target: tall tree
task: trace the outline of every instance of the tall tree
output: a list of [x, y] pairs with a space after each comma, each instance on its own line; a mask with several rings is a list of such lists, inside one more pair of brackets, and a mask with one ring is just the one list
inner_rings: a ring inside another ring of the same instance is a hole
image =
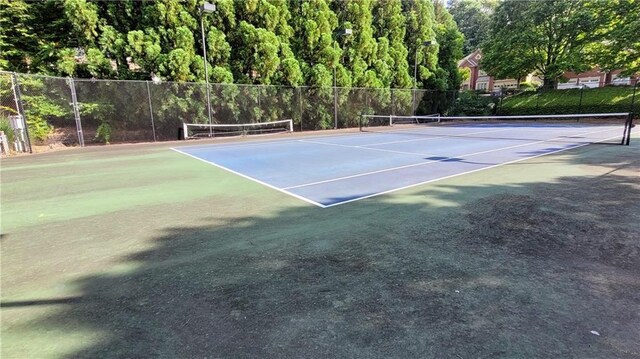
[[434, 3], [436, 40], [439, 45], [438, 60], [438, 67], [442, 74], [442, 81], [444, 82], [439, 88], [443, 90], [456, 90], [460, 87], [461, 81], [461, 76], [459, 72], [457, 63], [463, 56], [463, 43], [464, 39], [462, 34], [458, 29], [452, 15], [447, 11], [443, 1], [436, 0]]
[[296, 85], [301, 82], [302, 76], [299, 65], [289, 45], [294, 30], [289, 23], [291, 18], [287, 2], [283, 0], [250, 0], [236, 5], [236, 16], [240, 22], [240, 26], [233, 32], [231, 38], [235, 46], [239, 51], [234, 52], [232, 60], [232, 68], [242, 82], [266, 84], [279, 84]]
[[[415, 65], [417, 62], [417, 74], [414, 79], [419, 88], [425, 88], [430, 77], [434, 75], [437, 64], [438, 45], [435, 41], [434, 22], [435, 17], [433, 4], [431, 2], [416, 0], [403, 0], [403, 11], [407, 20], [405, 43], [409, 53], [409, 65], [413, 75]], [[431, 46], [426, 46], [423, 45], [425, 41], [431, 41]]]
[[535, 71], [544, 79], [544, 87], [553, 89], [562, 73], [568, 70], [580, 71], [589, 68], [584, 60], [584, 50], [587, 45], [599, 40], [601, 35], [597, 31], [603, 23], [596, 11], [597, 6], [589, 6], [590, 1], [582, 0], [550, 0], [548, 1], [507, 1], [500, 4], [493, 19], [490, 39], [484, 49], [482, 67], [490, 74], [518, 78], [523, 74]]
[[[333, 3], [335, 11], [337, 15], [342, 28], [351, 28], [354, 34], [343, 40], [346, 46], [346, 66], [352, 70], [353, 85], [359, 87], [383, 87], [384, 85], [380, 75], [376, 70], [375, 66], [378, 60], [378, 43], [374, 37], [372, 12], [374, 4], [372, 0], [346, 0]], [[383, 71], [388, 71], [382, 64], [378, 64]]]
[[498, 0], [451, 0], [449, 3], [449, 10], [459, 29], [464, 35], [464, 42], [463, 53], [467, 54], [481, 47], [482, 43], [488, 39], [490, 31], [491, 19], [494, 11], [498, 4]]
[[606, 71], [621, 69], [625, 75], [640, 72], [640, 27], [640, 0], [613, 0], [611, 1], [598, 3], [597, 15], [604, 25], [598, 30], [602, 40], [594, 42], [587, 49], [587, 58], [594, 66], [598, 66]]
[[386, 1], [378, 1], [374, 10], [374, 18], [375, 36], [380, 46], [379, 53], [379, 61], [384, 61], [384, 64], [390, 73], [382, 78], [385, 86], [399, 88], [410, 88], [412, 85], [411, 75], [409, 74], [408, 55], [408, 51], [404, 41], [406, 34], [406, 19], [402, 11], [402, 5], [401, 0], [390, 0]]
[[28, 64], [26, 54], [30, 48], [34, 48], [35, 37], [30, 26], [30, 22], [32, 15], [29, 10], [28, 3], [22, 0], [17, 0], [13, 1], [7, 0], [0, 0], [0, 69], [11, 69], [23, 72], [28, 72]]

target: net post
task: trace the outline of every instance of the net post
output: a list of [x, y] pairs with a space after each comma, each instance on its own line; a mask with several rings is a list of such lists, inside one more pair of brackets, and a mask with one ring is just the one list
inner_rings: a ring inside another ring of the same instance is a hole
[[390, 127], [393, 126], [393, 120], [392, 115], [389, 115], [389, 125]]
[[183, 122], [183, 140], [187, 140], [189, 138], [188, 133], [188, 128], [187, 123]]
[[289, 132], [293, 133], [294, 131], [293, 125], [293, 121], [292, 119], [288, 119], [289, 123], [288, 121]]
[[629, 112], [628, 118], [627, 125], [625, 129], [626, 131], [626, 140], [623, 136], [624, 145], [630, 145], [631, 129], [632, 129], [634, 125], [633, 124], [634, 114], [632, 111], [630, 114]]

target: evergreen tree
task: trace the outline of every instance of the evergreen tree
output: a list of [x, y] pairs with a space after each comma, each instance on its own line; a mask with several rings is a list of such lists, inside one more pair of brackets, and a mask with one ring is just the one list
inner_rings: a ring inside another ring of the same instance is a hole
[[372, 0], [345, 0], [345, 1], [333, 3], [335, 11], [339, 19], [340, 29], [352, 29], [353, 34], [342, 39], [346, 47], [346, 57], [345, 61], [346, 65], [352, 72], [352, 80], [353, 86], [362, 87], [383, 87], [384, 85], [379, 73], [376, 70], [376, 65], [381, 71], [389, 73], [383, 60], [379, 62], [378, 43], [374, 37], [372, 12], [374, 3]]
[[[426, 82], [433, 74], [437, 66], [437, 61], [438, 45], [435, 41], [434, 22], [434, 9], [431, 2], [416, 0], [403, 0], [403, 9], [407, 22], [405, 39], [405, 43], [409, 53], [409, 66], [414, 71], [414, 64], [417, 64], [417, 73], [414, 79], [419, 88], [425, 88]], [[426, 46], [422, 45], [427, 41], [431, 41], [431, 46]]]
[[461, 76], [459, 72], [457, 63], [463, 56], [463, 45], [464, 39], [462, 34], [458, 29], [455, 22], [441, 0], [434, 1], [436, 42], [439, 44], [438, 49], [438, 69], [442, 71], [443, 78], [438, 79], [445, 82], [438, 87], [443, 90], [456, 90], [460, 87], [461, 81]]
[[0, 0], [0, 69], [11, 69], [22, 72], [29, 72], [28, 57], [27, 53], [37, 46], [34, 43], [36, 39], [30, 26], [32, 15], [28, 3], [23, 0]]
[[290, 0], [289, 5], [292, 15], [293, 30], [297, 36], [292, 39], [291, 46], [298, 59], [304, 78], [304, 83], [311, 86], [332, 86], [332, 68], [337, 65], [338, 82], [339, 86], [351, 86], [350, 74], [338, 62], [342, 51], [334, 51], [334, 45], [333, 35], [337, 27], [338, 21], [336, 14], [330, 9], [326, 0], [314, 0], [306, 1]]
[[374, 18], [375, 36], [379, 44], [385, 43], [379, 50], [379, 58], [383, 60], [390, 72], [389, 76], [383, 76], [383, 82], [386, 87], [402, 88], [408, 88], [412, 87], [412, 80], [409, 73], [408, 58], [408, 52], [404, 42], [406, 34], [406, 19], [402, 12], [402, 5], [401, 0], [389, 0], [387, 1], [378, 1], [374, 10]]

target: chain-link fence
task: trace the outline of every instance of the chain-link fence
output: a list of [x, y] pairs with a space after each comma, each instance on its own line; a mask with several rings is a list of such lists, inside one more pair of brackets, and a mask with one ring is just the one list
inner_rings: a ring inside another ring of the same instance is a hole
[[[295, 131], [307, 131], [327, 129], [357, 127], [362, 114], [399, 115], [446, 113], [455, 101], [457, 92], [402, 89], [292, 87], [231, 84], [210, 84], [209, 95], [205, 84], [165, 82], [79, 79], [0, 72], [0, 113], [3, 117], [22, 116], [28, 125], [30, 139], [37, 145], [56, 143], [79, 146], [112, 143], [165, 141], [180, 139], [182, 123], [227, 124], [255, 123], [292, 119]], [[210, 116], [206, 98], [210, 99]], [[15, 94], [17, 88], [22, 96]]]
[[13, 151], [22, 152], [31, 152], [31, 147], [27, 130], [27, 126], [24, 119], [21, 97], [16, 74], [7, 72], [0, 72], [0, 133], [1, 153], [8, 154]]

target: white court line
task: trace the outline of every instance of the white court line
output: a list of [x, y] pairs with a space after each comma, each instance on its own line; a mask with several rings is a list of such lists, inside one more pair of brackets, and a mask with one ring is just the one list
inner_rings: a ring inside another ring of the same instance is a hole
[[[442, 138], [466, 136], [484, 133], [488, 133], [504, 131], [510, 130], [512, 128], [507, 128], [505, 129], [492, 130], [480, 131], [467, 133], [455, 134], [442, 134], [435, 136], [427, 138], [421, 138], [406, 140], [401, 140], [384, 142], [369, 144], [361, 145], [364, 146], [376, 146], [390, 144], [403, 143], [421, 141], [428, 141]], [[378, 134], [389, 134], [394, 135], [395, 131], [390, 132], [372, 132]], [[425, 133], [420, 133], [415, 135], [431, 135], [431, 133], [425, 131]]]
[[365, 147], [370, 145], [358, 145], [360, 146], [348, 145], [337, 144], [326, 142], [317, 141], [303, 140], [299, 140], [299, 142], [315, 144], [330, 146], [342, 147], [354, 149], [360, 149], [372, 151], [386, 152], [393, 153], [411, 155], [427, 156], [431, 156], [432, 154], [412, 152], [399, 151], [382, 149], [371, 148]]
[[289, 195], [306, 202], [320, 207], [325, 208], [326, 206], [302, 196], [295, 194], [290, 192], [285, 189], [274, 186], [262, 181], [257, 179], [235, 171], [215, 163], [179, 150], [175, 148], [169, 148], [174, 151], [198, 160], [214, 166], [244, 178], [255, 182], [270, 188]]
[[[454, 133], [444, 134], [431, 133], [426, 131], [424, 133], [420, 132], [415, 135], [438, 135], [433, 137], [408, 140], [404, 140], [392, 141], [372, 144], [362, 145], [365, 146], [373, 146], [390, 144], [410, 142], [417, 141], [426, 141], [434, 139], [454, 137], [463, 137], [471, 135], [486, 133], [505, 131], [511, 130], [514, 128], [510, 127], [496, 130], [480, 131], [476, 132], [455, 134]], [[401, 129], [397, 131], [381, 132], [371, 132], [369, 133], [382, 134], [392, 134], [396, 133], [400, 131], [411, 131], [416, 129]], [[549, 128], [535, 128], [526, 128], [527, 131], [532, 130], [549, 130]], [[513, 139], [506, 139], [504, 140], [519, 141], [525, 141], [529, 139], [511, 138]], [[444, 127], [436, 128], [438, 127], [430, 127], [430, 129], [451, 129], [451, 127], [448, 128]], [[587, 126], [581, 127], [582, 128], [587, 129]], [[475, 140], [479, 140], [476, 137]]]
[[[445, 159], [435, 160], [413, 164], [400, 166], [379, 170], [367, 172], [320, 181], [312, 182], [288, 187], [282, 188], [287, 190], [311, 186], [321, 184], [339, 181], [366, 176], [408, 168], [422, 166], [434, 163], [443, 162], [451, 159], [449, 158], [443, 158]], [[555, 137], [555, 138], [510, 146], [466, 154], [456, 156], [456, 158], [469, 157], [475, 156], [481, 154], [489, 153], [499, 151], [520, 147], [528, 146], [552, 141], [560, 137]], [[614, 129], [608, 129], [610, 130], [596, 131], [585, 133], [582, 135], [587, 135], [596, 133], [612, 131]], [[568, 148], [576, 148], [574, 146]], [[595, 142], [601, 142], [602, 140]]]
[[[498, 164], [473, 170], [451, 175], [401, 187], [360, 197], [355, 198], [348, 200], [327, 205], [322, 204], [280, 188], [271, 185], [261, 181], [211, 162], [190, 154], [186, 153], [175, 148], [170, 149], [174, 151], [214, 166], [265, 186], [299, 199], [303, 201], [317, 206], [323, 208], [327, 208], [377, 196], [394, 192], [422, 185], [463, 175], [481, 171], [527, 160], [556, 153], [574, 149], [594, 143], [602, 142], [620, 137], [618, 135], [596, 141], [580, 144], [550, 152], [540, 154]], [[635, 134], [640, 133], [640, 131], [631, 131], [631, 134]], [[334, 137], [333, 136], [314, 136], [312, 137]], [[199, 146], [184, 146], [187, 147], [201, 147]]]
[[373, 197], [398, 191], [443, 180], [477, 172], [494, 168], [515, 163], [540, 157], [585, 146], [590, 144], [597, 143], [617, 138], [620, 136], [614, 136], [593, 142], [580, 144], [574, 146], [553, 151], [510, 161], [476, 169], [433, 179], [401, 187], [364, 196], [355, 198], [348, 200], [327, 205], [322, 208], [328, 208], [352, 202]]

